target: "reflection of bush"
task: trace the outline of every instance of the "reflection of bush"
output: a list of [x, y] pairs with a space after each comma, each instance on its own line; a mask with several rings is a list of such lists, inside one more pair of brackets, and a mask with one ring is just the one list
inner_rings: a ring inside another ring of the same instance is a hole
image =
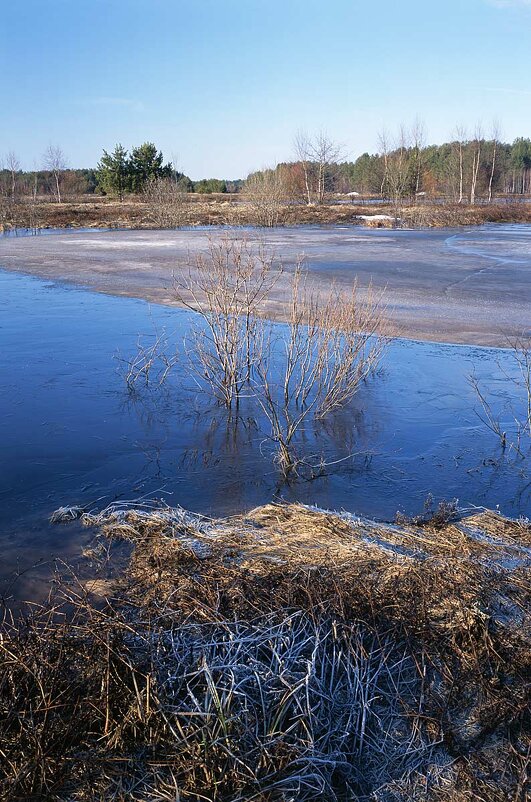
[[[200, 386], [229, 409], [237, 407], [242, 397], [251, 396], [258, 402], [270, 426], [269, 436], [276, 450], [276, 460], [283, 477], [293, 475], [304, 461], [295, 456], [296, 438], [309, 420], [321, 420], [348, 404], [363, 383], [377, 368], [385, 345], [383, 300], [369, 286], [362, 297], [355, 280], [350, 290], [336, 290], [333, 286], [325, 293], [313, 289], [300, 262], [290, 272], [262, 245], [227, 237], [219, 241], [211, 241], [207, 255], [199, 255], [184, 274], [179, 272], [175, 280], [177, 300], [196, 314], [198, 323], [188, 340], [190, 364]], [[283, 309], [288, 322], [284, 327], [275, 326], [263, 319], [274, 288], [283, 294]]]

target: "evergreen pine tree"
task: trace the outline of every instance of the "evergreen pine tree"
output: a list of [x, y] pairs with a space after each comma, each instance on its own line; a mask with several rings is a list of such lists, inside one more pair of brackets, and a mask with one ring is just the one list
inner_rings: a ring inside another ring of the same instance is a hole
[[130, 169], [126, 151], [121, 144], [116, 144], [114, 151], [110, 154], [104, 150], [103, 155], [97, 167], [97, 177], [99, 186], [107, 193], [113, 194], [117, 194], [122, 202], [125, 191], [130, 188]]
[[153, 143], [147, 142], [137, 147], [132, 149], [129, 165], [133, 191], [137, 192], [141, 191], [146, 182], [155, 178], [171, 177], [173, 172], [171, 164], [163, 166], [163, 157], [162, 152], [158, 152], [156, 147]]

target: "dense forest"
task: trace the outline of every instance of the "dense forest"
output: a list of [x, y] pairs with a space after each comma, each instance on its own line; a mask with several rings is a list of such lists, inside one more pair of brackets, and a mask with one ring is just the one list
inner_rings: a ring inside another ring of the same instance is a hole
[[312, 139], [306, 138], [298, 141], [297, 160], [277, 165], [274, 169], [253, 174], [246, 181], [279, 182], [287, 195], [306, 197], [307, 203], [323, 201], [326, 194], [335, 193], [384, 197], [394, 201], [419, 198], [443, 198], [451, 202], [472, 204], [481, 199], [491, 201], [499, 195], [516, 196], [531, 194], [531, 138], [518, 138], [511, 144], [477, 136], [472, 139], [460, 139], [440, 145], [424, 146], [412, 136], [406, 138], [403, 134], [391, 144], [382, 137], [379, 152], [372, 154], [364, 153], [354, 161], [340, 160], [340, 149], [329, 139], [321, 134]]
[[313, 139], [299, 138], [296, 144], [296, 158], [268, 170], [253, 173], [245, 180], [203, 179], [195, 182], [164, 159], [154, 144], [147, 142], [128, 151], [118, 144], [111, 153], [104, 150], [97, 167], [82, 169], [69, 167], [61, 148], [50, 146], [44, 155], [42, 167], [29, 171], [22, 171], [17, 155], [10, 151], [0, 162], [0, 194], [4, 199], [49, 196], [59, 201], [65, 197], [96, 194], [121, 198], [144, 192], [151, 182], [162, 179], [170, 182], [182, 193], [234, 193], [259, 185], [288, 199], [302, 198], [309, 203], [324, 201], [325, 195], [336, 194], [385, 197], [394, 200], [406, 198], [443, 198], [449, 201], [474, 203], [479, 200], [491, 200], [496, 196], [519, 196], [531, 193], [531, 139], [519, 137], [512, 144], [499, 141], [494, 135], [490, 140], [476, 134], [473, 138], [462, 137], [440, 145], [424, 145], [418, 137], [402, 135], [391, 144], [383, 136], [377, 153], [363, 153], [354, 161], [345, 160], [333, 142], [321, 134]]

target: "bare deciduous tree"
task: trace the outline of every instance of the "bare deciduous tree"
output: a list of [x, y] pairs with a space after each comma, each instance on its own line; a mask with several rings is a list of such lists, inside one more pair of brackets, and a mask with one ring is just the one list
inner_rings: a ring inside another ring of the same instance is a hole
[[413, 151], [413, 156], [415, 179], [415, 193], [417, 196], [421, 188], [422, 172], [423, 165], [422, 162], [422, 153], [426, 143], [426, 133], [424, 124], [418, 117], [413, 124], [411, 131], [411, 140]]
[[494, 121], [492, 127], [492, 151], [488, 191], [488, 199], [489, 203], [492, 202], [493, 192], [493, 184], [496, 167], [497, 152], [500, 139], [500, 127], [497, 121]]
[[295, 136], [294, 145], [296, 156], [302, 167], [304, 179], [306, 201], [309, 207], [312, 203], [311, 180], [312, 182], [311, 171], [312, 166], [311, 161], [311, 143], [305, 131], [299, 130]]
[[17, 175], [21, 168], [20, 162], [15, 152], [10, 150], [6, 155], [6, 168], [9, 172], [10, 176], [10, 192], [11, 200], [14, 201], [16, 197], [17, 179]]
[[410, 135], [404, 126], [401, 126], [395, 140], [391, 141], [385, 131], [379, 137], [380, 151], [383, 158], [385, 167], [382, 185], [382, 193], [388, 194], [394, 205], [396, 219], [400, 214], [400, 204], [402, 199], [412, 194], [412, 181], [414, 180], [411, 141]]
[[320, 205], [324, 201], [326, 190], [327, 172], [336, 164], [340, 157], [341, 151], [341, 147], [332, 141], [325, 132], [320, 132], [315, 137], [313, 141], [313, 155], [317, 168], [317, 201]]
[[303, 169], [306, 203], [311, 206], [314, 201], [319, 204], [323, 203], [327, 189], [327, 182], [328, 174], [333, 165], [338, 162], [342, 150], [340, 146], [333, 142], [326, 133], [321, 131], [312, 138], [300, 130], [296, 135], [294, 144], [297, 157]]
[[481, 161], [483, 135], [480, 123], [475, 127], [474, 138], [471, 144], [472, 152], [471, 182], [470, 185], [470, 204], [474, 205], [476, 200], [477, 186], [479, 172]]
[[47, 148], [43, 156], [43, 164], [44, 168], [52, 173], [54, 181], [54, 193], [58, 203], [62, 203], [61, 192], [61, 184], [63, 174], [67, 167], [67, 161], [63, 150], [58, 146], [50, 144]]
[[456, 126], [455, 139], [455, 148], [457, 152], [458, 189], [458, 194], [457, 201], [460, 205], [464, 199], [464, 150], [467, 139], [467, 134], [465, 129], [462, 125]]

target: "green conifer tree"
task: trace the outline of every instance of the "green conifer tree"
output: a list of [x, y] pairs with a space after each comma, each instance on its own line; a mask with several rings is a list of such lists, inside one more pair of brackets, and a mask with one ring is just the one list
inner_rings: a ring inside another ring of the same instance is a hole
[[146, 142], [138, 147], [132, 149], [131, 157], [129, 163], [129, 167], [131, 178], [132, 188], [135, 193], [141, 191], [146, 182], [151, 179], [158, 178], [171, 177], [173, 172], [171, 164], [163, 166], [163, 157], [162, 152], [158, 152], [156, 146], [152, 143]]
[[125, 193], [130, 187], [130, 169], [126, 151], [121, 144], [116, 144], [114, 151], [110, 154], [104, 150], [103, 155], [97, 167], [97, 177], [98, 185], [102, 188], [105, 193], [113, 194], [117, 194], [122, 202]]

